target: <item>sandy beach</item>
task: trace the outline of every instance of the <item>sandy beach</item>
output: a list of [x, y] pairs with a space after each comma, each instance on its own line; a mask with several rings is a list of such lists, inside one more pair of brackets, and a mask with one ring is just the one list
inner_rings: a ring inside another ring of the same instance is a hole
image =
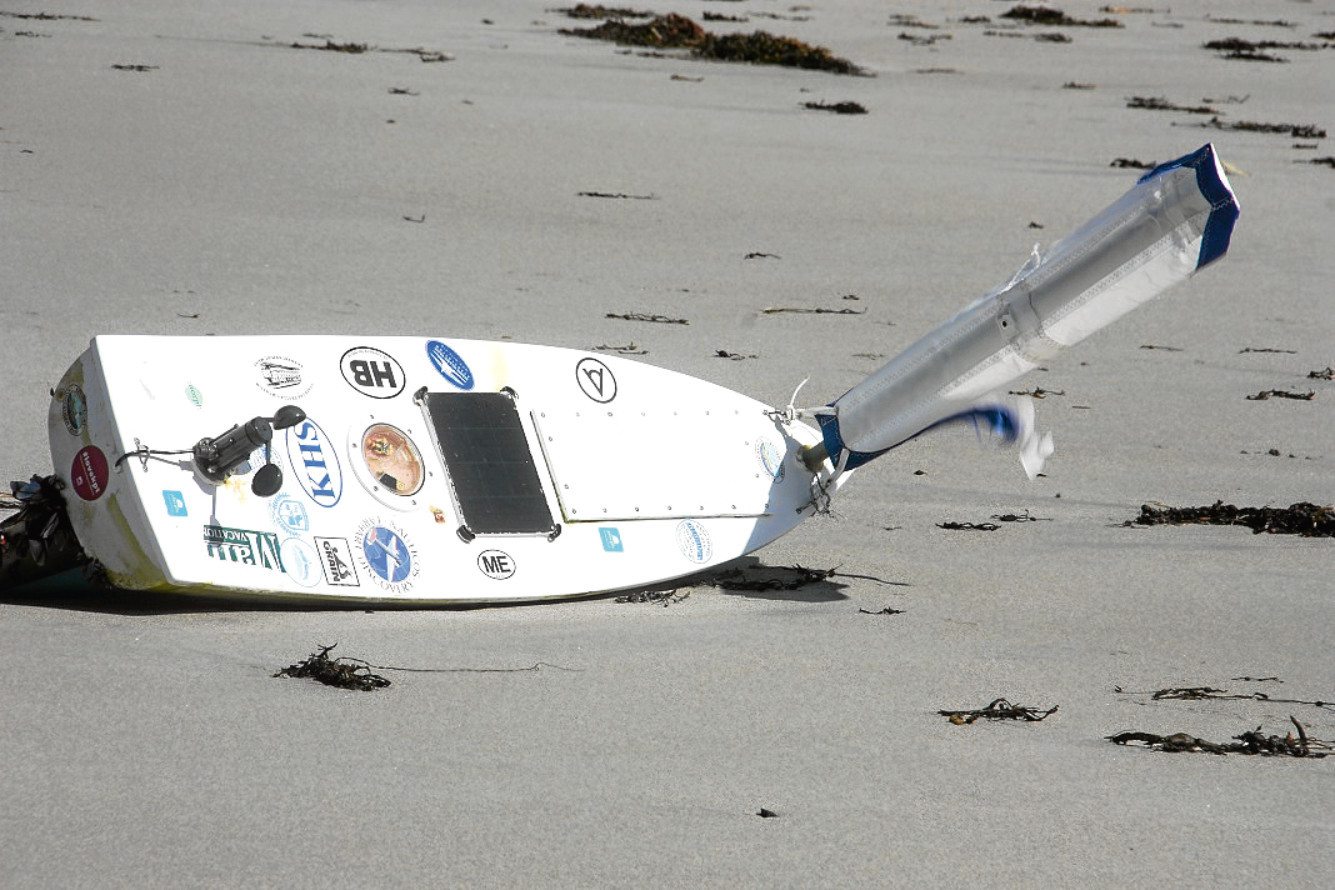
[[[832, 509], [751, 557], [750, 567], [837, 569], [831, 578], [791, 590], [729, 590], [703, 582], [658, 603], [595, 600], [475, 610], [267, 610], [111, 591], [72, 581], [0, 592], [0, 887], [561, 887], [1136, 886], [1153, 880], [1211, 887], [1325, 887], [1335, 883], [1335, 759], [1170, 753], [1108, 742], [1116, 732], [1185, 733], [1222, 744], [1253, 728], [1335, 743], [1332, 541], [1206, 525], [1128, 527], [1143, 505], [1335, 503], [1335, 383], [1309, 376], [1334, 364], [1335, 198], [1335, 11], [1294, 0], [1112, 7], [1090, 1], [1059, 4], [1074, 23], [1047, 26], [1004, 17], [1009, 1], [808, 4], [695, 0], [656, 6], [719, 33], [767, 31], [828, 48], [869, 76], [703, 60], [561, 33], [598, 24], [537, 1], [303, 0], [287, 3], [0, 1], [0, 328], [7, 344], [0, 483], [52, 472], [46, 429], [50, 388], [95, 334], [424, 333], [582, 348], [635, 345], [639, 358], [782, 406], [805, 377], [807, 402], [829, 401], [1122, 194], [1148, 166], [1215, 143], [1243, 208], [1227, 258], [1021, 381], [1058, 446], [1042, 477], [1028, 482], [1016, 456], [953, 430], [920, 438], [857, 471]], [[273, 674], [328, 644], [393, 681], [376, 692], [345, 691]], [[1000, 697], [1050, 717], [954, 725], [938, 711], [979, 709]], [[1203, 45], [1230, 37], [1252, 42], [1239, 58]], [[690, 320], [678, 326], [608, 318], [630, 312]], [[859, 314], [763, 313], [769, 307], [857, 309]], [[858, 102], [865, 115], [807, 106]], [[1248, 399], [1271, 389], [1314, 397]], [[1207, 687], [1204, 698], [1153, 694]]]

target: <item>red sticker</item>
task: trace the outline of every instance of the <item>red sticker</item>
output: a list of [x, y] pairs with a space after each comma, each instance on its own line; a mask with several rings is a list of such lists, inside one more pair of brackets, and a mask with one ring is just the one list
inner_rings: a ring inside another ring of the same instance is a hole
[[108, 478], [108, 465], [105, 455], [98, 447], [89, 445], [83, 448], [76, 454], [71, 470], [71, 484], [78, 495], [84, 500], [91, 501], [98, 499], [105, 491]]

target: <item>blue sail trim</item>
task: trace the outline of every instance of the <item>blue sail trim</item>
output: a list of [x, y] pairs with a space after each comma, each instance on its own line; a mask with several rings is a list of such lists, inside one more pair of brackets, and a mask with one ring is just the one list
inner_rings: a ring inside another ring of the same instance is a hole
[[873, 452], [862, 452], [846, 449], [838, 429], [838, 416], [831, 414], [817, 415], [827, 453], [836, 466], [841, 454], [847, 450], [848, 454], [844, 469], [852, 470], [909, 441], [934, 429], [952, 423], [965, 421], [972, 422], [976, 429], [986, 428], [988, 432], [997, 435], [1007, 444], [1015, 442], [1022, 433], [1020, 418], [1010, 406], [994, 403], [976, 406], [942, 419], [890, 447]]
[[1239, 208], [1235, 196], [1220, 176], [1213, 145], [1209, 143], [1196, 151], [1176, 160], [1159, 165], [1138, 180], [1139, 184], [1170, 170], [1181, 168], [1195, 169], [1197, 186], [1212, 208], [1204, 230], [1197, 266], [1197, 270], [1220, 258], [1227, 252], [1235, 222], [1239, 216]]

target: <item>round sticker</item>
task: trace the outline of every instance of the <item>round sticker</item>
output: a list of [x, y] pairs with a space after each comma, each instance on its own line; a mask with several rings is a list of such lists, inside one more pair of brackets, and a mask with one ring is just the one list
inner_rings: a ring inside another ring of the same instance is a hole
[[414, 494], [421, 489], [425, 474], [420, 453], [410, 437], [397, 427], [381, 423], [370, 427], [363, 433], [361, 441], [361, 454], [366, 466], [372, 477], [386, 489], [394, 494], [405, 497]]
[[70, 472], [71, 484], [78, 496], [87, 501], [94, 501], [104, 493], [109, 476], [108, 465], [105, 455], [98, 447], [90, 445], [83, 448], [76, 454]]
[[61, 406], [63, 423], [71, 435], [78, 436], [82, 433], [86, 425], [87, 417], [87, 404], [85, 395], [79, 384], [71, 384], [65, 391]]
[[576, 376], [578, 384], [586, 396], [598, 403], [609, 403], [617, 396], [617, 382], [611, 370], [597, 358], [587, 357], [578, 362], [576, 366]]
[[701, 522], [691, 519], [687, 519], [679, 523], [676, 530], [676, 537], [679, 548], [687, 559], [695, 563], [706, 563], [712, 555], [712, 544], [707, 531]]
[[357, 552], [359, 560], [377, 585], [390, 593], [401, 594], [409, 591], [420, 570], [416, 550], [400, 529], [368, 519], [359, 526]]
[[312, 587], [322, 580], [321, 567], [315, 549], [309, 544], [299, 538], [289, 538], [282, 543], [280, 551], [283, 568], [286, 574], [299, 584], [306, 587]]
[[283, 356], [265, 356], [254, 363], [257, 373], [256, 385], [263, 391], [287, 401], [293, 401], [306, 395], [312, 389], [312, 383], [304, 378], [304, 367], [300, 362]]

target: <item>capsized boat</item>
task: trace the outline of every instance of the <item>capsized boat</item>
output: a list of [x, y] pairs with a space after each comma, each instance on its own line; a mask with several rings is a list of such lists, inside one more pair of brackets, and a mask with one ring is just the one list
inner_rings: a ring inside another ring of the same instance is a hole
[[[951, 423], [968, 422], [1015, 444], [1031, 478], [1052, 450], [1051, 436], [1035, 432], [1032, 401], [1002, 396], [1006, 384], [1225, 255], [1238, 213], [1237, 202], [1212, 145], [1146, 173], [1129, 192], [1073, 234], [1032, 255], [1017, 273], [830, 403], [810, 408], [768, 405], [702, 380], [624, 358], [554, 347], [424, 336], [96, 337], [54, 388], [48, 418], [54, 473], [11, 486], [22, 508], [0, 526], [0, 582], [8, 586], [82, 561], [119, 587], [287, 602], [418, 605], [533, 601], [647, 587], [708, 570], [762, 547], [823, 510], [859, 466], [917, 436]], [[699, 460], [682, 460], [682, 439], [708, 442]]]

